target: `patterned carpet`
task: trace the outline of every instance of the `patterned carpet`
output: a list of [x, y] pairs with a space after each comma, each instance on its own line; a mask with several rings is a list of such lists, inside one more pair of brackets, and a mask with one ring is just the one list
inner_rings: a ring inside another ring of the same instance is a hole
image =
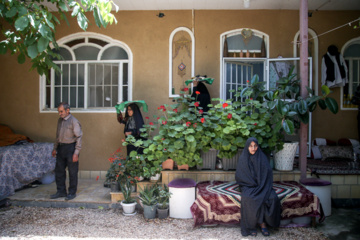
[[[241, 193], [239, 192], [238, 185], [234, 182], [212, 181], [199, 182], [196, 187], [197, 197], [194, 203], [191, 207], [191, 211], [194, 219], [194, 226], [221, 224], [238, 224], [241, 218], [240, 214], [241, 202]], [[324, 213], [321, 213], [319, 200], [317, 196], [312, 193], [300, 184], [294, 181], [288, 181], [284, 182], [274, 182], [273, 186], [281, 201], [282, 213], [281, 215], [282, 219], [290, 219], [295, 217], [310, 216], [322, 217]]]

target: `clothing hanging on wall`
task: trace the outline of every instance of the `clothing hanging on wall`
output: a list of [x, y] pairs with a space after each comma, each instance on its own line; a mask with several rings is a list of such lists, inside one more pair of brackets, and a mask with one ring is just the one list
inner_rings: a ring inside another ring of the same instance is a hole
[[348, 69], [346, 65], [345, 61], [343, 57], [338, 51], [337, 47], [333, 45], [330, 45], [327, 52], [323, 57], [322, 60], [322, 85], [326, 85], [330, 88], [339, 87], [343, 87], [347, 82], [348, 84]]

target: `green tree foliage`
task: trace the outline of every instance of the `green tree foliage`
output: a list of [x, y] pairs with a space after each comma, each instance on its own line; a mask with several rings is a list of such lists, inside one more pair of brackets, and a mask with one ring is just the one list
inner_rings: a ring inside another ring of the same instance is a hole
[[82, 0], [78, 1], [70, 0], [0, 0], [0, 16], [2, 19], [0, 23], [1, 31], [3, 40], [0, 43], [0, 54], [4, 54], [9, 50], [12, 55], [17, 54], [18, 63], [23, 64], [27, 58], [31, 58], [32, 66], [30, 70], [36, 69], [39, 74], [48, 76], [49, 69], [53, 68], [59, 70], [51, 59], [60, 59], [60, 56], [51, 51], [50, 44], [57, 49], [58, 45], [55, 38], [56, 28], [60, 23], [59, 19], [52, 13], [58, 13], [58, 16], [69, 24], [65, 13], [71, 11], [71, 16], [76, 17], [79, 27], [85, 31], [87, 29], [89, 21], [85, 14], [87, 12], [93, 12], [95, 22], [98, 27], [106, 27], [108, 24], [117, 23], [115, 16], [111, 12], [114, 6], [117, 12], [119, 8], [110, 0]]

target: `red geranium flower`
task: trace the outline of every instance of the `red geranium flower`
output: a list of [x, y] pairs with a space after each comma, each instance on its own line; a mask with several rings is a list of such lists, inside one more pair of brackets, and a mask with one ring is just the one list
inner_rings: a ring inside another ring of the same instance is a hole
[[167, 124], [167, 121], [162, 121], [162, 124], [165, 125]]
[[149, 117], [144, 117], [147, 119], [149, 119]]
[[225, 108], [229, 105], [226, 103], [225, 102], [222, 106], [224, 107], [222, 108]]
[[201, 122], [204, 123], [205, 121], [205, 119], [203, 118], [201, 118]]
[[246, 82], [249, 83], [251, 81], [247, 80]]
[[158, 110], [163, 109], [161, 110], [166, 111], [166, 109], [164, 105], [160, 105], [162, 106], [158, 107]]
[[178, 112], [177, 108], [176, 107], [175, 109], [172, 110], [176, 113]]
[[199, 111], [200, 114], [203, 114], [203, 110], [201, 108]]
[[198, 91], [195, 92], [197, 95], [201, 93]]
[[257, 123], [254, 123], [255, 126], [257, 126]]
[[186, 122], [186, 126], [189, 127], [191, 124], [191, 122]]
[[230, 112], [227, 117], [229, 119], [231, 119], [232, 118], [232, 114]]
[[153, 122], [150, 122], [149, 125], [152, 125], [150, 126], [154, 125]]
[[182, 89], [185, 91], [186, 91], [190, 90], [187, 88]]
[[157, 120], [161, 119], [159, 118], [161, 117], [157, 117]]
[[194, 105], [195, 107], [199, 107], [199, 102], [195, 102]]

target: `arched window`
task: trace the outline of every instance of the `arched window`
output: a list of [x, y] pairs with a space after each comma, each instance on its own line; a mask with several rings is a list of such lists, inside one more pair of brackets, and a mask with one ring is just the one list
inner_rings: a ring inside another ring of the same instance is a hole
[[[169, 38], [169, 97], [178, 97], [181, 91], [186, 87], [185, 82], [187, 80], [194, 76], [195, 70], [195, 41], [193, 32], [189, 29], [185, 27], [181, 27], [174, 29]], [[188, 88], [191, 89], [191, 87]]]
[[[286, 77], [291, 69], [294, 68], [294, 73], [299, 72], [300, 64], [300, 58], [291, 58], [279, 56], [276, 58], [269, 58], [270, 39], [268, 34], [254, 29], [249, 29], [243, 28], [226, 32], [220, 35], [220, 69], [221, 73], [220, 88], [220, 99], [235, 100], [239, 101], [239, 96], [237, 93], [242, 88], [248, 86], [247, 80], [251, 80], [254, 75], [258, 75], [260, 81], [264, 82], [267, 89], [273, 88], [282, 77]], [[299, 141], [301, 135], [285, 135], [285, 141]], [[312, 86], [312, 58], [309, 56], [309, 85]], [[308, 137], [308, 156], [310, 156], [311, 148], [311, 125], [310, 123]], [[310, 121], [311, 123], [311, 114]]]
[[351, 100], [358, 86], [360, 86], [360, 37], [352, 39], [345, 44], [340, 52], [343, 56], [348, 67], [348, 76], [349, 82], [345, 86], [341, 88], [341, 110], [357, 110], [358, 106], [351, 103]]
[[236, 99], [235, 92], [240, 87], [245, 87], [247, 83], [246, 81], [251, 79], [254, 74], [259, 74], [260, 81], [264, 81], [266, 75], [265, 68], [269, 54], [269, 35], [254, 29], [249, 29], [243, 28], [226, 32], [220, 35], [221, 52], [220, 55], [220, 69], [221, 73], [220, 88], [220, 99]]
[[62, 56], [62, 60], [53, 59], [54, 63], [61, 69], [61, 73], [56, 72], [53, 68], [50, 73], [50, 81], [46, 81], [45, 77], [41, 77], [41, 111], [54, 111], [60, 102], [69, 102], [72, 111], [115, 111], [114, 107], [118, 102], [131, 100], [132, 74], [132, 54], [127, 45], [123, 43], [103, 35], [92, 33], [77, 33], [58, 40], [59, 48], [52, 50]]
[[[308, 53], [309, 57], [313, 58], [313, 68], [312, 66], [313, 71], [312, 75], [314, 79], [314, 90], [316, 94], [322, 94], [319, 90], [318, 74], [319, 72], [318, 62], [319, 56], [319, 44], [316, 32], [313, 30], [309, 28], [308, 31], [309, 38], [308, 45]], [[293, 43], [293, 53], [294, 57], [296, 57], [300, 56], [300, 48], [298, 44], [296, 44], [300, 41], [299, 37], [300, 35], [300, 31], [298, 31], [295, 35]], [[321, 85], [320, 88], [321, 90]]]

